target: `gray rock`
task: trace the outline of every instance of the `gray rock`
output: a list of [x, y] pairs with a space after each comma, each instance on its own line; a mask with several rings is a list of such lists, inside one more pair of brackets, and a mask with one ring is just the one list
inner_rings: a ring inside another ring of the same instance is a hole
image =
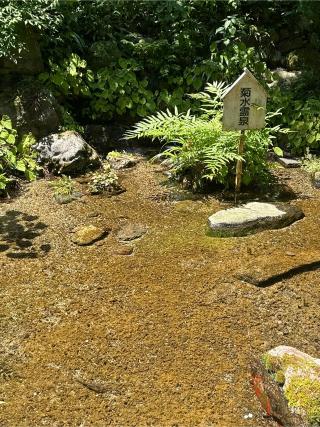
[[286, 168], [296, 168], [301, 167], [301, 161], [295, 159], [282, 157], [280, 157], [277, 159], [280, 164]]
[[74, 230], [74, 235], [72, 236], [72, 240], [74, 244], [81, 245], [79, 246], [89, 245], [103, 238], [108, 234], [109, 230], [105, 228], [98, 227], [91, 224], [90, 225], [82, 226]]
[[270, 85], [268, 86], [278, 86], [281, 88], [288, 88], [300, 77], [301, 73], [301, 71], [288, 71], [284, 69], [278, 68], [280, 69], [277, 69], [272, 72], [273, 76], [276, 80]]
[[251, 367], [252, 381], [255, 393], [267, 414], [272, 416], [284, 426], [293, 427], [309, 427], [319, 425], [320, 417], [320, 359], [315, 358], [292, 347], [282, 345], [272, 349], [263, 355], [261, 359], [254, 362]]
[[320, 172], [315, 172], [313, 180], [314, 187], [316, 188], [320, 188]]
[[35, 146], [35, 150], [39, 152], [38, 159], [40, 163], [45, 164], [53, 171], [59, 173], [69, 173], [74, 174], [80, 172], [84, 172], [86, 169], [101, 166], [101, 160], [96, 152], [77, 132], [71, 131], [66, 131], [58, 134], [53, 134], [41, 139]]
[[241, 206], [219, 211], [209, 217], [208, 221], [211, 231], [214, 236], [228, 237], [229, 236], [241, 236], [258, 232], [267, 229], [276, 229], [285, 227], [304, 217], [303, 212], [298, 208], [294, 206], [283, 204], [264, 203], [256, 202], [252, 202]]
[[125, 154], [123, 155], [119, 155], [119, 157], [107, 156], [107, 159], [110, 164], [115, 170], [119, 170], [129, 168], [134, 166], [138, 163], [138, 159], [131, 156], [126, 156]]
[[123, 241], [129, 241], [134, 240], [139, 238], [147, 232], [147, 228], [145, 226], [138, 224], [134, 224], [130, 223], [120, 227], [122, 228], [118, 231], [117, 236], [118, 240]]
[[7, 87], [2, 86], [0, 93], [0, 115], [8, 115], [12, 120], [14, 126], [20, 135], [31, 132], [37, 138], [41, 138], [57, 131], [60, 125], [60, 113], [59, 106], [56, 99], [48, 89], [42, 87], [37, 83], [27, 84], [23, 87], [15, 85], [11, 80], [7, 80]]

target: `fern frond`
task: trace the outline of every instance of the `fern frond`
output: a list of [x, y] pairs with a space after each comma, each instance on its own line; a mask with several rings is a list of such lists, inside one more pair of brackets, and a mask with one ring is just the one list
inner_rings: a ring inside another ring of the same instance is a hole
[[176, 107], [173, 114], [168, 108], [166, 111], [161, 111], [142, 120], [134, 125], [133, 129], [129, 130], [124, 134], [123, 139], [127, 140], [136, 138], [149, 137], [153, 139], [157, 138], [167, 140], [172, 140], [179, 136], [179, 135], [184, 128], [184, 124], [193, 121], [195, 117], [190, 114], [190, 109], [186, 114], [182, 113], [179, 113]]

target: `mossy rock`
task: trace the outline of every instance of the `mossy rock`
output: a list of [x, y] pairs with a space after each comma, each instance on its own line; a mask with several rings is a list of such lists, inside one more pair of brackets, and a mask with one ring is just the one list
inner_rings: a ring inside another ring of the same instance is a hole
[[[284, 346], [279, 346], [269, 351], [261, 357], [261, 362], [263, 374], [257, 374], [257, 368], [254, 375], [259, 375], [263, 380], [263, 385], [273, 383], [281, 393], [282, 397], [278, 394], [269, 405], [270, 409], [270, 414], [281, 421], [283, 425], [290, 426], [320, 426], [320, 359], [315, 358], [292, 347]], [[285, 398], [276, 413], [271, 408], [277, 406], [281, 398]], [[285, 404], [289, 412], [284, 409]], [[271, 395], [266, 397], [270, 399]]]

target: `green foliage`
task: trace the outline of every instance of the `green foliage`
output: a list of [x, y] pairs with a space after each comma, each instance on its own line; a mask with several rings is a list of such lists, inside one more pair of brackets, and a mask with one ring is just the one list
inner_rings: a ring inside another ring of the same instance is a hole
[[320, 91], [315, 87], [313, 91], [309, 91], [307, 84], [302, 77], [288, 87], [276, 87], [270, 91], [270, 104], [273, 109], [281, 108], [282, 114], [275, 119], [274, 123], [290, 128], [290, 132], [287, 135], [285, 142], [286, 148], [296, 155], [304, 155], [311, 149], [320, 149], [320, 99], [317, 95]]
[[74, 190], [74, 184], [70, 176], [63, 175], [59, 178], [55, 180], [49, 184], [51, 188], [53, 188], [55, 197], [56, 196], [70, 196], [73, 194]]
[[312, 158], [304, 160], [302, 165], [303, 169], [312, 174], [315, 174], [316, 172], [320, 172], [320, 158]]
[[105, 163], [101, 172], [95, 172], [92, 176], [91, 181], [90, 179], [89, 189], [92, 194], [98, 194], [115, 192], [120, 188], [117, 175], [111, 167], [109, 163]]
[[155, 2], [113, 0], [102, 0], [96, 3], [75, 1], [71, 2], [57, 2], [56, 11], [63, 16], [60, 31], [64, 36], [62, 40], [58, 38], [51, 39], [44, 43], [46, 53], [50, 54], [48, 61], [50, 70], [42, 75], [41, 79], [51, 86], [66, 108], [79, 122], [111, 120], [121, 116], [126, 120], [131, 118], [144, 117], [160, 109], [178, 107], [181, 112], [197, 106], [195, 101], [184, 95], [204, 88], [204, 82], [225, 77], [229, 82], [246, 66], [260, 75], [266, 71], [263, 49], [256, 49], [254, 43], [268, 38], [266, 31], [259, 29], [252, 24], [252, 19], [247, 12], [242, 13], [240, 3], [236, 2], [227, 2], [188, 0], [178, 0]]
[[16, 130], [12, 128], [12, 122], [8, 116], [3, 116], [0, 122], [0, 191], [3, 191], [14, 176], [19, 176], [20, 174], [24, 174], [25, 178], [30, 181], [35, 179], [40, 166], [38, 166], [35, 158], [36, 156], [32, 149], [32, 145], [35, 145], [35, 140], [32, 134], [24, 135], [20, 141], [19, 141]]
[[87, 63], [75, 54], [71, 54], [69, 58], [64, 60], [61, 65], [54, 64], [50, 61], [51, 71], [48, 73], [42, 73], [39, 77], [42, 82], [47, 83], [56, 96], [72, 100], [75, 96], [82, 99], [82, 116], [87, 116], [94, 120], [98, 118], [110, 119], [115, 115], [120, 116], [130, 112], [132, 116], [138, 115], [142, 117], [155, 110], [156, 105], [153, 99], [154, 95], [151, 91], [147, 89], [148, 83], [146, 78], [139, 80], [137, 73], [139, 71], [139, 67], [135, 60], [120, 58], [117, 63], [107, 68], [103, 68], [95, 72], [87, 68]]
[[[313, 88], [318, 82], [317, 74], [320, 64], [319, 38], [320, 6], [315, 2], [302, 1], [288, 2], [193, 0], [166, 0], [153, 2], [142, 0], [98, 0], [94, 2], [77, 0], [0, 0], [0, 57], [16, 60], [27, 46], [23, 39], [23, 30], [30, 29], [36, 32], [46, 66], [46, 72], [41, 75], [41, 80], [53, 90], [65, 112], [64, 128], [73, 129], [80, 124], [120, 119], [126, 123], [161, 110], [172, 109], [176, 106], [185, 113], [189, 108], [195, 114], [199, 105], [195, 98], [188, 98], [186, 94], [203, 90], [204, 82], [220, 79], [231, 83], [245, 67], [264, 80], [269, 76], [268, 67], [297, 66], [315, 70], [310, 86], [291, 87], [287, 91], [271, 92], [272, 110], [283, 109], [283, 116], [276, 119], [273, 123], [288, 126], [294, 131], [287, 136], [287, 147], [297, 154], [302, 154], [308, 147], [318, 149], [320, 141], [319, 108], [320, 90]], [[307, 50], [309, 55], [302, 55], [302, 50]]]
[[107, 160], [112, 159], [116, 159], [124, 157], [127, 158], [132, 158], [135, 156], [131, 153], [127, 152], [123, 151], [124, 152], [116, 151], [110, 151], [107, 156]]
[[85, 95], [90, 96], [90, 91], [86, 81], [90, 79], [91, 72], [86, 70], [87, 65], [86, 61], [82, 59], [76, 54], [72, 54], [59, 65], [53, 63], [50, 59], [49, 63], [50, 67], [50, 72], [40, 74], [39, 77], [40, 81], [49, 83], [50, 90], [51, 88], [56, 96], [62, 95], [66, 96], [69, 95]]
[[[228, 186], [233, 183], [235, 171], [235, 161], [241, 158], [237, 153], [239, 138], [239, 133], [222, 131], [222, 106], [221, 97], [227, 87], [221, 83], [208, 84], [204, 92], [192, 96], [201, 101], [203, 113], [199, 116], [190, 115], [190, 111], [180, 114], [176, 108], [174, 114], [168, 110], [146, 118], [135, 125], [133, 129], [124, 134], [126, 139], [145, 137], [158, 140], [171, 145], [159, 155], [171, 159], [174, 174], [178, 179], [187, 178], [195, 190], [201, 188], [209, 182], [219, 183]], [[242, 159], [244, 160], [243, 183], [246, 185], [265, 182], [268, 176], [267, 157], [267, 151], [272, 142], [275, 133], [279, 132], [279, 126], [272, 128], [268, 127], [258, 131], [247, 131], [246, 136], [245, 152]]]
[[257, 50], [254, 46], [248, 46], [246, 42], [251, 34], [251, 39], [260, 42], [264, 39], [269, 39], [268, 33], [264, 32], [260, 33], [257, 26], [250, 24], [250, 15], [243, 16], [237, 15], [227, 16], [222, 22], [224, 24], [215, 30], [217, 38], [210, 46], [211, 52], [211, 58], [217, 65], [222, 77], [227, 80], [242, 72], [245, 67], [251, 69], [256, 75], [261, 76], [267, 71], [267, 67], [264, 61], [266, 58], [262, 49]]
[[0, 0], [0, 58], [5, 57], [13, 61], [17, 60], [22, 52], [25, 48], [25, 43], [23, 39], [23, 28], [29, 27], [40, 32], [48, 30], [51, 35], [55, 34], [62, 21], [62, 17], [57, 7], [59, 0]]
[[62, 121], [61, 131], [75, 131], [81, 134], [84, 132], [84, 127], [78, 124], [73, 117], [69, 111], [65, 108], [61, 106], [60, 105], [60, 109]]
[[109, 67], [100, 69], [89, 83], [89, 86], [92, 92], [92, 98], [90, 104], [90, 110], [92, 118], [94, 119], [102, 115], [109, 119], [115, 115], [123, 115], [130, 112], [132, 116], [138, 115], [142, 117], [155, 110], [154, 94], [148, 88], [148, 80], [145, 78], [140, 78], [138, 73], [140, 69], [139, 65], [135, 60], [120, 58], [114, 65]]

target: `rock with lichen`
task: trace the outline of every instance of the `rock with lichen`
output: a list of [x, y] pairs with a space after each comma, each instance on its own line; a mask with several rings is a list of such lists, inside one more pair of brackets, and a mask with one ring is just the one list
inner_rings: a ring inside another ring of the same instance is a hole
[[251, 368], [252, 376], [252, 381], [255, 393], [263, 407], [268, 414], [287, 427], [309, 427], [320, 426], [320, 360], [289, 346], [279, 346], [264, 354], [261, 360], [253, 363]]

